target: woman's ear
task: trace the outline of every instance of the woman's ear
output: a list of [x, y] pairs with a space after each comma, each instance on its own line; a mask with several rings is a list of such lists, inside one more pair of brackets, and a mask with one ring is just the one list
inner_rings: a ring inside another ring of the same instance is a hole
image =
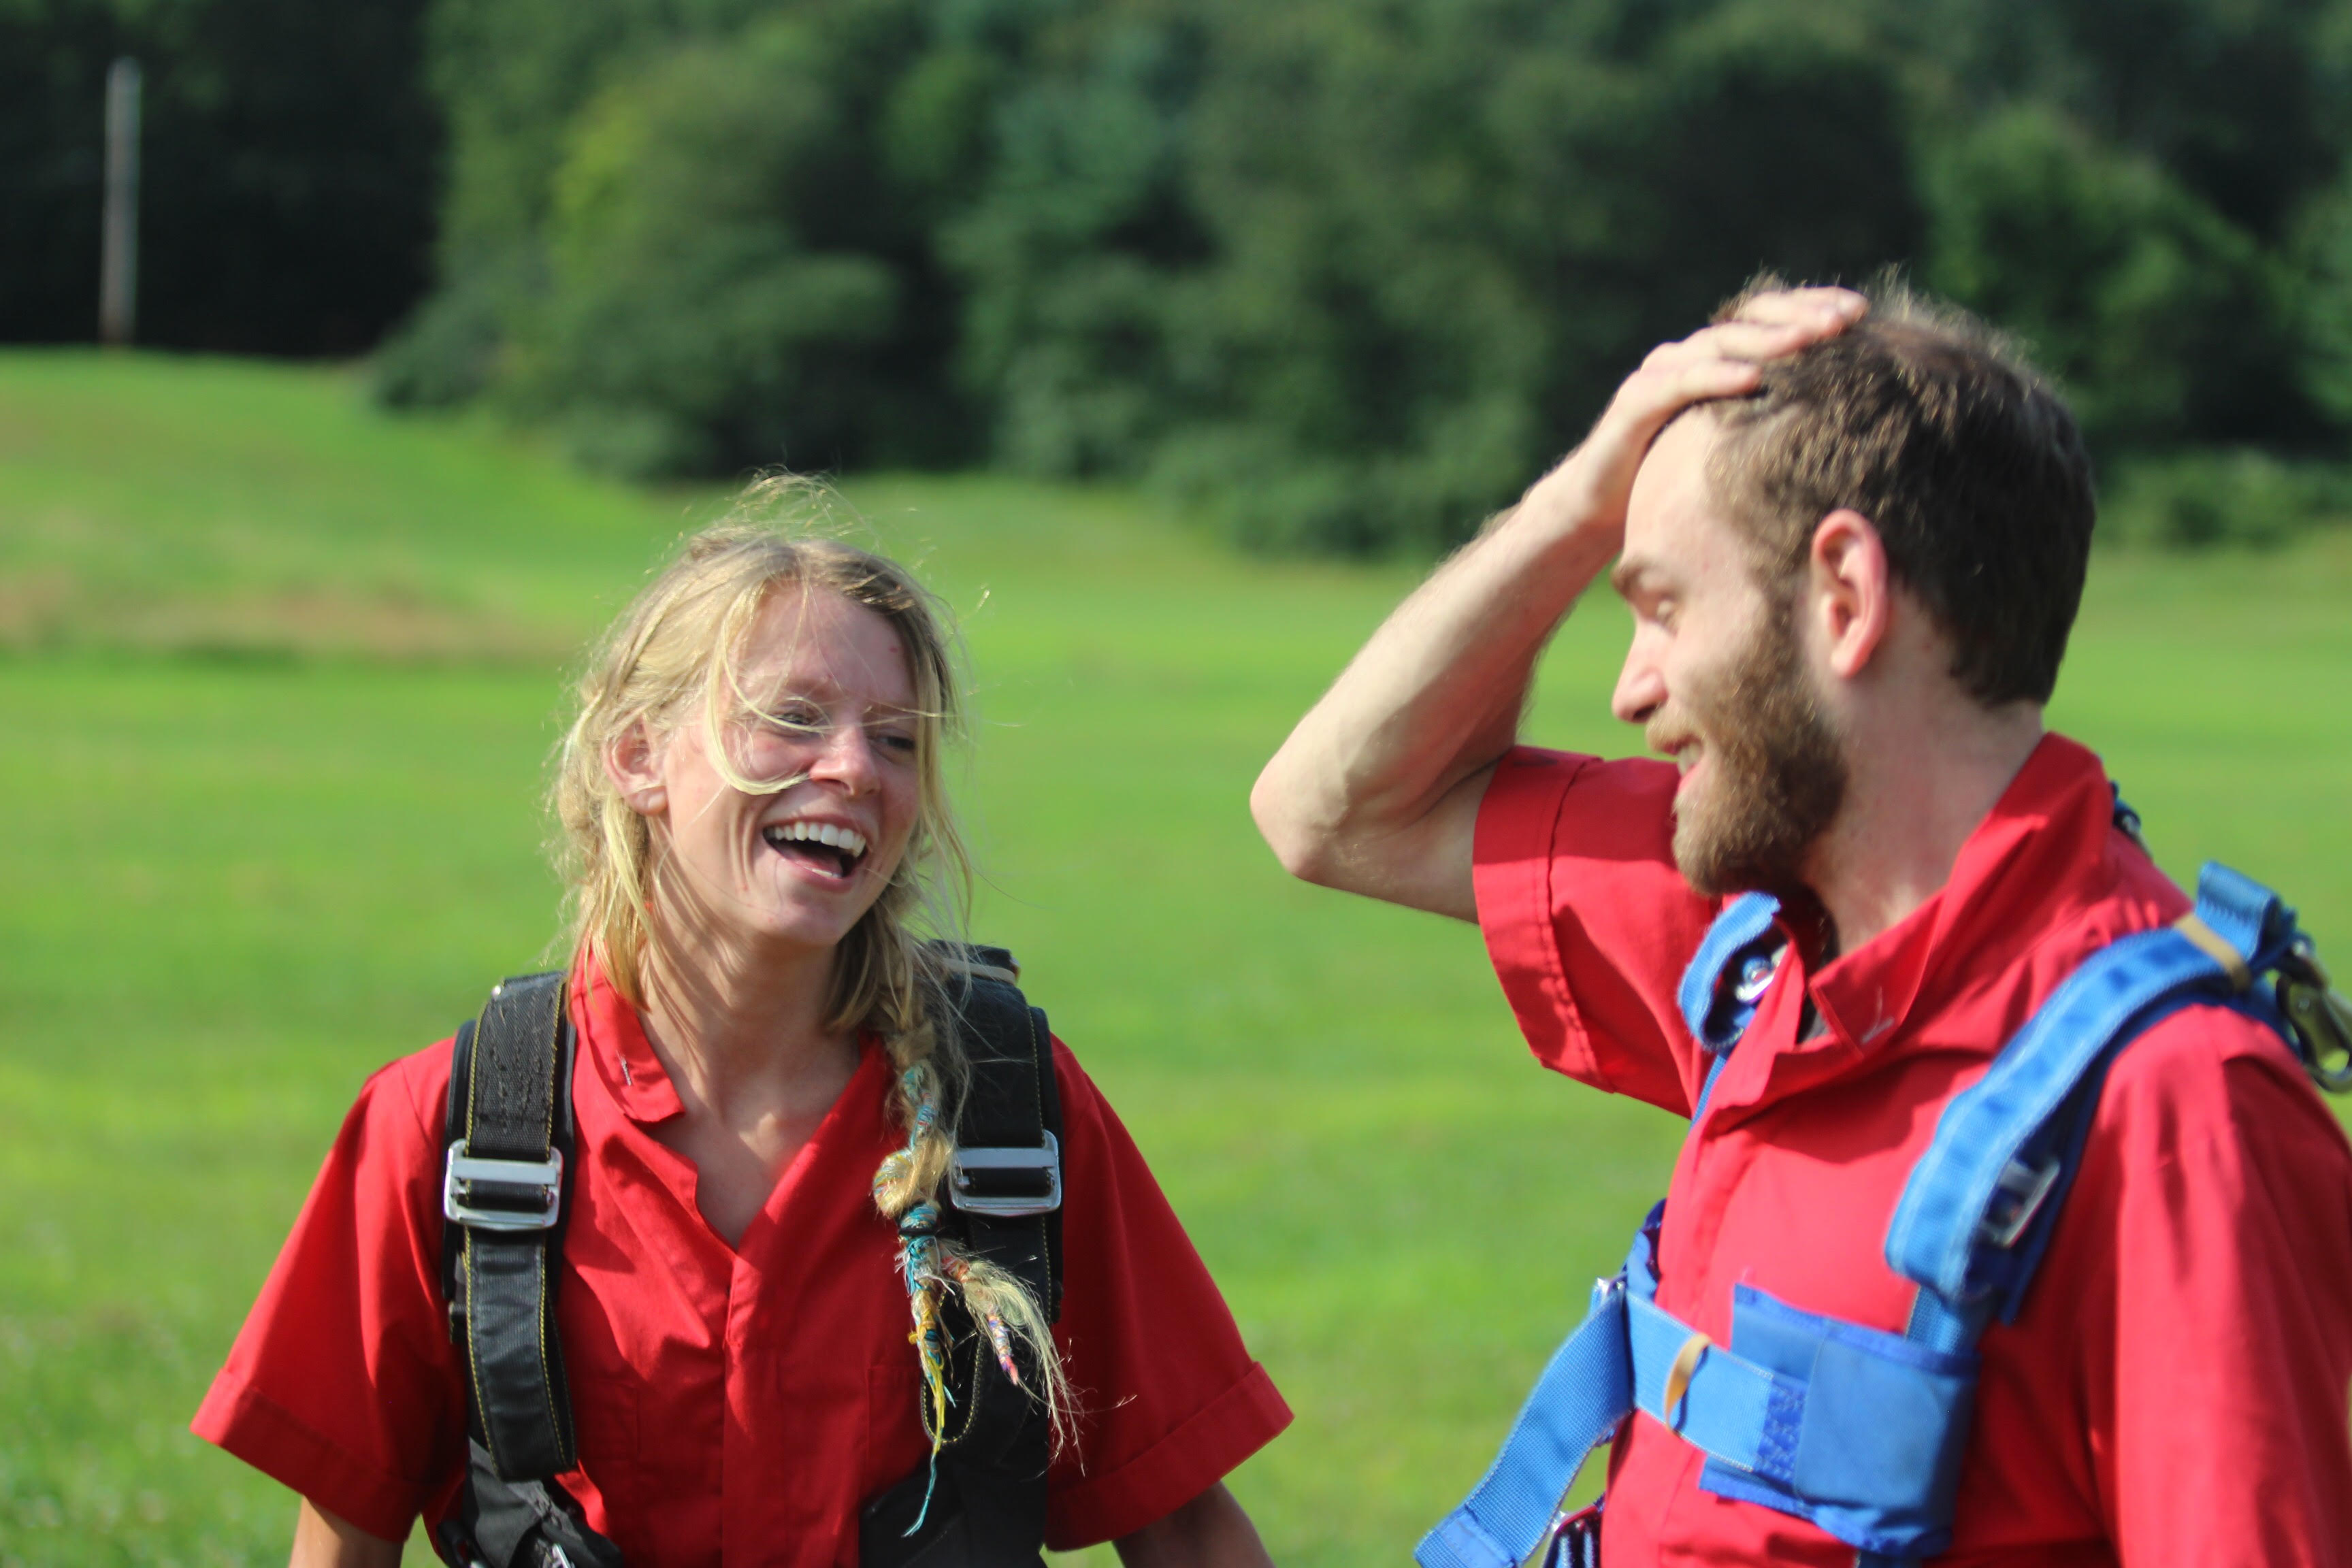
[[606, 746], [603, 758], [605, 773], [630, 808], [642, 816], [660, 816], [667, 808], [667, 791], [660, 748], [656, 746], [643, 719], [634, 721]]

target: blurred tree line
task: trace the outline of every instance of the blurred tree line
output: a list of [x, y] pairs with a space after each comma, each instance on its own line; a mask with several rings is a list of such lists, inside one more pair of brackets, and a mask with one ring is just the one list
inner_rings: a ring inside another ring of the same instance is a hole
[[88, 342], [96, 335], [104, 149], [103, 87], [110, 60], [128, 54], [144, 62], [139, 339], [173, 348], [288, 354], [352, 354], [373, 346], [432, 282], [442, 117], [425, 84], [422, 0], [0, 0], [0, 342]]
[[[630, 474], [992, 462], [1045, 474], [1137, 476], [1175, 490], [1260, 544], [1427, 551], [1462, 534], [1571, 441], [1648, 344], [1688, 330], [1755, 269], [1854, 280], [1890, 262], [2021, 333], [2069, 390], [2111, 472], [2119, 520], [2174, 538], [2266, 531], [2338, 499], [2335, 466], [2352, 413], [2352, 0], [340, 0], [337, 14], [386, 19], [424, 4], [422, 71], [446, 125], [436, 288], [377, 358], [380, 395], [410, 406], [484, 399], [556, 429], [585, 460]], [[0, 0], [8, 8], [145, 19], [283, 13], [289, 37], [325, 25], [286, 0]], [[388, 163], [398, 93], [381, 92], [362, 142]]]

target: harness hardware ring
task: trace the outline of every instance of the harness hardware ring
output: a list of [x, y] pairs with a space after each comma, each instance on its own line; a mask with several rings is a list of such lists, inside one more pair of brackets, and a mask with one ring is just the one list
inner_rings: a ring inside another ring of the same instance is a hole
[[1668, 1371], [1661, 1407], [1669, 1426], [1679, 1433], [1682, 1425], [1685, 1398], [1693, 1376], [1711, 1342], [1705, 1333], [1694, 1331], [1682, 1345]]

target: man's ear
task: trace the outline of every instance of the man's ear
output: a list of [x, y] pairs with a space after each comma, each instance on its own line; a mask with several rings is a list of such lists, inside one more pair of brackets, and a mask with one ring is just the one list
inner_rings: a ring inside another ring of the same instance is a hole
[[1894, 611], [1894, 586], [1884, 543], [1874, 525], [1859, 512], [1843, 508], [1826, 515], [1817, 526], [1811, 542], [1808, 565], [1812, 616], [1831, 671], [1842, 679], [1853, 679], [1866, 668], [1890, 633]]
[[644, 816], [658, 816], [667, 809], [666, 778], [660, 765], [660, 752], [642, 718], [628, 726], [606, 746], [602, 761], [608, 778], [632, 810]]

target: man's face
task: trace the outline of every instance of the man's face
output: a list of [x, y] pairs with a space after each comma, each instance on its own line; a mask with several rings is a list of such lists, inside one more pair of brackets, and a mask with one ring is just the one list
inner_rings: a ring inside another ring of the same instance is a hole
[[1658, 437], [1639, 471], [1631, 496], [1623, 553], [1612, 580], [1634, 614], [1634, 633], [1612, 704], [1618, 718], [1644, 724], [1649, 745], [1678, 764], [1674, 851], [1678, 867], [1695, 889], [1713, 896], [1752, 889], [1785, 892], [1802, 885], [1806, 853], [1839, 813], [1846, 784], [1846, 766], [1797, 635], [1794, 587], [1776, 594], [1759, 584], [1744, 539], [1714, 498], [1705, 470], [1717, 431], [1716, 418], [1702, 408], [1675, 421]]

